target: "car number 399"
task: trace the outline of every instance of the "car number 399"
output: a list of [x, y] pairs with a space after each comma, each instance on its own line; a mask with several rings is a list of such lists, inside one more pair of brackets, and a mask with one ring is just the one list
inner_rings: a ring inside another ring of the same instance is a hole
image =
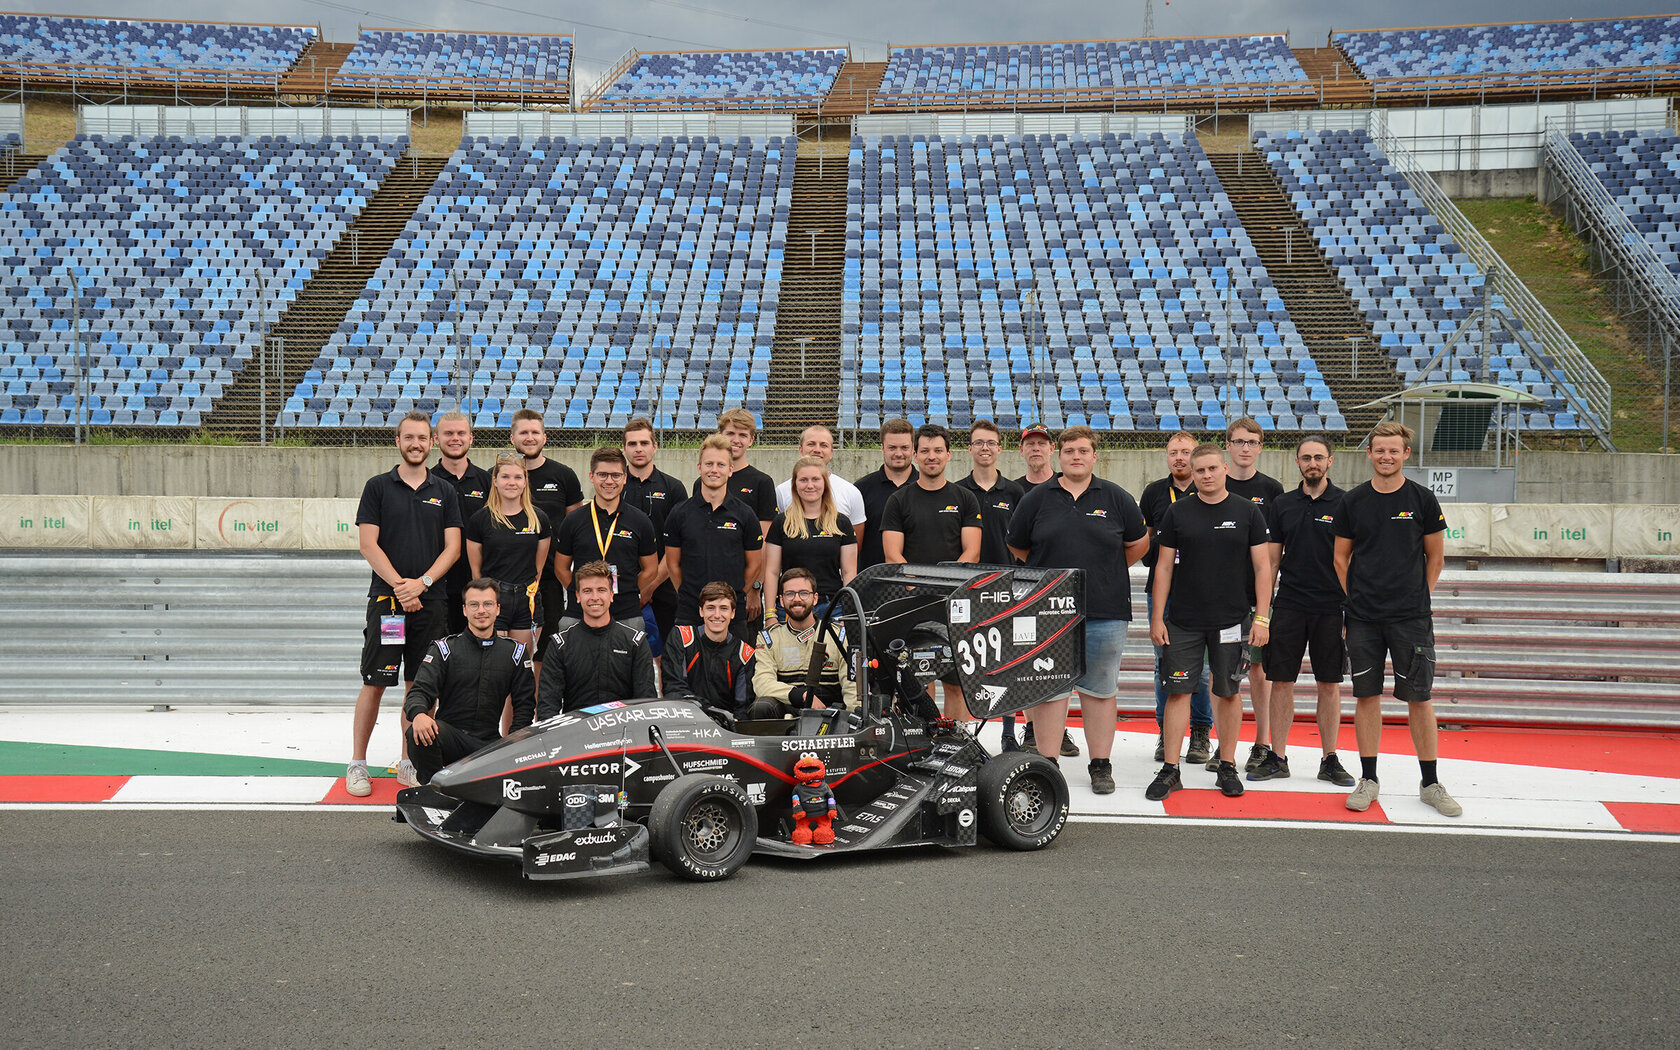
[[961, 638], [957, 645], [958, 657], [962, 674], [974, 674], [977, 668], [984, 668], [998, 661], [1002, 654], [1002, 636], [1000, 630], [996, 627]]

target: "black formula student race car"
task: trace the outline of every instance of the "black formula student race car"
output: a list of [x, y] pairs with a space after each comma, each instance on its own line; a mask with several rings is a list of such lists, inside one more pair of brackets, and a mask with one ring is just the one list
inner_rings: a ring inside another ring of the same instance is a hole
[[[399, 792], [396, 817], [429, 839], [470, 854], [519, 862], [527, 879], [563, 879], [641, 872], [656, 858], [680, 876], [700, 880], [728, 878], [755, 852], [801, 858], [919, 845], [972, 846], [978, 834], [1007, 849], [1034, 850], [1052, 843], [1067, 821], [1069, 788], [1054, 762], [1021, 751], [991, 757], [965, 728], [939, 716], [925, 688], [954, 670], [975, 719], [1014, 713], [1065, 694], [1084, 672], [1083, 572], [1077, 569], [893, 564], [860, 571], [819, 623], [819, 632], [835, 632], [847, 655], [847, 673], [861, 680], [862, 710], [806, 710], [787, 720], [739, 721], [691, 702], [657, 698], [565, 712], [528, 727], [440, 771], [428, 784]], [[795, 813], [796, 765], [813, 754], [825, 769], [823, 804], [832, 841], [818, 845], [794, 828], [809, 808], [809, 790]]]

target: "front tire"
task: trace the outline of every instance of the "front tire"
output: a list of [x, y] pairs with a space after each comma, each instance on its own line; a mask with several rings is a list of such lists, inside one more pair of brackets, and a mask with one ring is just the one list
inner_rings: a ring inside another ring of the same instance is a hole
[[757, 814], [742, 787], [734, 782], [711, 774], [693, 773], [679, 777], [655, 797], [649, 817], [650, 845], [655, 857], [678, 876], [697, 881], [715, 881], [730, 877], [746, 862], [756, 843], [758, 827]]
[[991, 759], [979, 769], [978, 784], [980, 831], [989, 841], [1003, 848], [1024, 851], [1042, 849], [1057, 837], [1067, 821], [1069, 810], [1069, 789], [1058, 767], [1041, 756], [1012, 751]]

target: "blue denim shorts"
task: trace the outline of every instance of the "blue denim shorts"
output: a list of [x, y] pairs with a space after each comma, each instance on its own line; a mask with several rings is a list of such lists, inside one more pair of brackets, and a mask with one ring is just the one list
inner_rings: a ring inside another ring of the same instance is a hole
[[1085, 652], [1086, 670], [1083, 678], [1076, 683], [1074, 688], [1084, 696], [1102, 700], [1117, 698], [1122, 659], [1130, 621], [1117, 619], [1088, 619], [1085, 624]]

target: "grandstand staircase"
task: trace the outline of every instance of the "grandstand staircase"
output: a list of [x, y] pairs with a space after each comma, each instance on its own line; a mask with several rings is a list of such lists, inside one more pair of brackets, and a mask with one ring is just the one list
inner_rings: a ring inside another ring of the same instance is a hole
[[1349, 63], [1345, 54], [1338, 46], [1319, 48], [1297, 48], [1291, 50], [1309, 79], [1319, 87], [1323, 106], [1366, 106], [1373, 103], [1373, 86]]
[[[1296, 327], [1324, 377], [1352, 432], [1362, 434], [1382, 418], [1380, 410], [1350, 410], [1400, 389], [1399, 378], [1386, 354], [1379, 350], [1372, 329], [1318, 249], [1310, 230], [1301, 220], [1264, 158], [1254, 150], [1207, 151], [1207, 156]], [[1353, 348], [1349, 338], [1360, 338], [1357, 377], [1353, 373]]]
[[801, 140], [796, 165], [763, 425], [775, 436], [795, 439], [798, 431], [813, 423], [833, 424], [837, 418], [840, 371], [841, 298], [847, 209], [848, 141]]
[[887, 66], [886, 62], [848, 62], [843, 65], [821, 107], [823, 116], [851, 116], [869, 112], [871, 100], [881, 85]]
[[[277, 412], [345, 317], [448, 162], [448, 156], [425, 157], [406, 152], [287, 309], [270, 330], [271, 338], [281, 341], [284, 351], [281, 378], [268, 386], [267, 407], [270, 416]], [[207, 428], [221, 432], [234, 431], [253, 441], [260, 430], [259, 374], [254, 360], [242, 370], [209, 415]]]
[[332, 77], [338, 72], [354, 45], [349, 43], [329, 43], [318, 38], [300, 55], [298, 60], [278, 82], [278, 92], [282, 95], [301, 95], [318, 96], [326, 94]]
[[6, 150], [0, 153], [0, 183], [8, 189], [12, 188], [20, 179], [49, 157], [49, 153], [34, 153], [17, 150]]

